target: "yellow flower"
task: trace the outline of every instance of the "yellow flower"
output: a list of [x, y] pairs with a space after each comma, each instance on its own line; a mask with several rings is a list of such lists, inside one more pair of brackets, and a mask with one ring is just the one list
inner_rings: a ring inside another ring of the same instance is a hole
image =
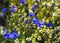
[[18, 31], [19, 36], [20, 35], [20, 31]]
[[50, 42], [50, 39], [48, 39], [48, 42]]
[[58, 40], [60, 40], [60, 37], [58, 37]]
[[36, 39], [34, 38], [32, 38], [32, 43], [36, 41]]
[[11, 21], [14, 19], [10, 18]]
[[48, 43], [46, 40], [44, 43]]
[[49, 21], [47, 18], [46, 22], [48, 23]]
[[26, 27], [28, 27], [28, 24], [26, 24]]
[[28, 37], [25, 39], [28, 40]]
[[11, 5], [14, 5], [13, 1], [12, 3], [11, 1]]
[[42, 5], [45, 5], [46, 3], [47, 2], [43, 2]]
[[14, 26], [15, 25], [14, 21], [12, 25]]
[[19, 39], [17, 38], [16, 37], [15, 43], [19, 43]]
[[32, 8], [30, 3], [28, 7], [29, 7], [30, 10]]
[[46, 25], [44, 25], [44, 30], [46, 27]]
[[52, 38], [52, 34], [49, 34], [49, 37]]
[[28, 20], [26, 19], [28, 18], [24, 18], [24, 21]]
[[22, 13], [23, 12], [26, 10], [22, 9]]
[[25, 33], [26, 32], [23, 32], [23, 36]]
[[54, 9], [58, 9], [58, 7], [54, 7]]
[[16, 38], [16, 42], [17, 41], [20, 39]]
[[52, 24], [56, 23], [54, 22], [56, 21], [52, 21]]
[[25, 43], [25, 40], [23, 38], [22, 43]]

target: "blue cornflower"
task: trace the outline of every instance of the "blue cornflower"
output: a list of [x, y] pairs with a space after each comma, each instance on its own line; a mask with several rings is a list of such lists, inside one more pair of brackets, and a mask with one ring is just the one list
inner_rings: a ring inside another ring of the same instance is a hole
[[12, 6], [10, 9], [10, 12], [12, 12], [16, 11], [16, 6]]
[[4, 33], [5, 34], [7, 34], [7, 30], [5, 28]]
[[30, 17], [33, 17], [34, 15], [33, 11], [32, 13], [31, 11], [29, 14]]
[[14, 9], [10, 9], [10, 12], [14, 12]]
[[42, 27], [40, 28], [44, 27], [44, 22], [38, 22], [37, 26], [38, 24], [38, 27]]
[[13, 32], [9, 35], [9, 38], [13, 38], [11, 39], [16, 38], [18, 37], [18, 33], [15, 31]]
[[2, 11], [5, 12], [7, 11], [7, 8], [3, 8]]
[[13, 34], [9, 34], [9, 38], [12, 38], [13, 40], [14, 36]]
[[18, 33], [16, 32], [11, 33], [15, 36], [13, 37], [16, 38], [18, 37]]
[[32, 10], [35, 10], [36, 9], [33, 5], [32, 8]]
[[47, 23], [46, 26], [49, 27], [53, 25], [51, 23]]
[[29, 23], [29, 19], [28, 18], [25, 22], [26, 24]]
[[5, 39], [8, 38], [9, 38], [9, 34], [7, 33], [3, 35]]
[[35, 24], [37, 24], [38, 23], [38, 19], [37, 18], [33, 18], [32, 22]]
[[25, 0], [20, 0], [21, 5], [22, 4], [25, 4]]
[[17, 7], [13, 5], [12, 7], [13, 9]]
[[37, 6], [37, 4], [35, 4], [32, 6], [32, 10], [35, 10]]
[[36, 3], [32, 6], [37, 7], [37, 4]]

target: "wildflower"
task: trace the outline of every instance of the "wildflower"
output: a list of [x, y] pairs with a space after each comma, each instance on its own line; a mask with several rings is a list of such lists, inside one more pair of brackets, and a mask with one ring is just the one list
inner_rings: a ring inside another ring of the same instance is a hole
[[12, 8], [16, 8], [17, 7], [13, 5]]
[[7, 33], [3, 35], [5, 39], [9, 38], [9, 34]]
[[20, 0], [21, 5], [22, 4], [25, 4], [25, 0]]
[[13, 36], [15, 35], [11, 34], [10, 33], [9, 38], [13, 38], [12, 39], [15, 37]]
[[10, 12], [14, 12], [14, 10], [12, 9], [10, 9]]
[[32, 6], [37, 7], [37, 3], [36, 3]]
[[32, 13], [31, 11], [29, 14], [30, 17], [33, 17], [34, 15], [33, 11]]
[[12, 12], [16, 11], [16, 6], [12, 6], [10, 9], [10, 12]]
[[51, 23], [47, 23], [46, 26], [49, 27], [53, 25]]
[[3, 8], [2, 11], [5, 12], [8, 10], [5, 8]]
[[35, 24], [39, 23], [38, 22], [37, 18], [33, 18], [32, 22]]
[[30, 22], [29, 21], [28, 18], [25, 22], [26, 24]]
[[32, 8], [32, 10], [35, 10], [36, 9], [33, 5]]
[[4, 33], [5, 34], [7, 34], [7, 30], [5, 28]]
[[44, 27], [44, 22], [38, 22], [37, 26], [38, 24], [38, 27]]
[[18, 37], [18, 33], [16, 32], [11, 33], [15, 36], [13, 37], [16, 38]]
[[18, 33], [15, 31], [13, 32], [9, 35], [9, 38], [13, 38], [11, 39], [16, 38], [18, 37]]
[[32, 7], [32, 10], [35, 10], [37, 6], [36, 2]]

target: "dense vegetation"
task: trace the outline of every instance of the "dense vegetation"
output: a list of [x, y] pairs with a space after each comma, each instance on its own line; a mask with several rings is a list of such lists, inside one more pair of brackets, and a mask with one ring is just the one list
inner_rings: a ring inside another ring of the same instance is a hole
[[[2, 14], [4, 14], [6, 18], [2, 17], [3, 18], [4, 18], [6, 24], [4, 25], [2, 26], [4, 26], [4, 30], [0, 30], [3, 31], [1, 35], [0, 33], [0, 43], [60, 43], [60, 0], [0, 0], [0, 14], [4, 15]], [[5, 23], [3, 22], [2, 22], [3, 24]], [[12, 36], [9, 36], [10, 35]]]

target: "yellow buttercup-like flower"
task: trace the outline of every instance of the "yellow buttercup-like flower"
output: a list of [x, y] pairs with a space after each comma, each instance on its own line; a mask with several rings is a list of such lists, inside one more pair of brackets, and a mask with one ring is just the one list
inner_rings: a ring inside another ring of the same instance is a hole
[[15, 24], [16, 23], [11, 24], [14, 26]]
[[47, 18], [46, 22], [48, 23], [49, 21]]
[[60, 40], [60, 37], [58, 37], [58, 40]]
[[36, 41], [35, 38], [32, 38], [32, 43], [34, 43]]
[[20, 39], [16, 38], [16, 42], [17, 41]]
[[24, 38], [21, 43], [25, 43], [25, 42]]
[[25, 33], [26, 32], [21, 33], [24, 35]]
[[19, 39], [17, 38], [16, 37], [15, 43], [19, 43]]

